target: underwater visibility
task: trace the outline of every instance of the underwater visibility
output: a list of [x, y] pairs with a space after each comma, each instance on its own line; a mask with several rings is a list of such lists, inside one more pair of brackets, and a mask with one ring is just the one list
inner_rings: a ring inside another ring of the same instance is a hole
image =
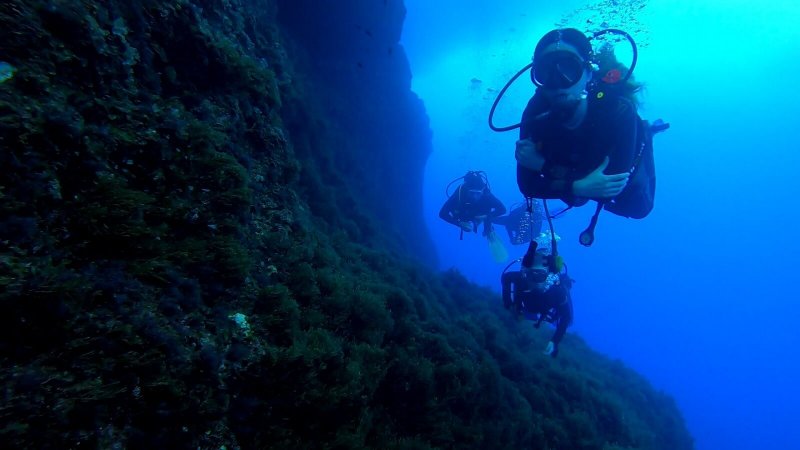
[[[511, 304], [571, 305], [565, 340], [558, 345], [560, 361], [570, 353], [569, 337], [578, 335], [597, 351], [624, 362], [674, 399], [698, 449], [794, 448], [800, 436], [792, 423], [800, 392], [792, 380], [800, 374], [800, 363], [786, 355], [800, 339], [795, 327], [800, 311], [792, 302], [791, 271], [800, 249], [792, 234], [795, 171], [800, 164], [790, 130], [800, 108], [781, 87], [797, 83], [797, 62], [787, 62], [800, 36], [791, 24], [800, 18], [800, 8], [792, 2], [776, 1], [753, 7], [741, 3], [664, 1], [512, 2], [492, 6], [480, 1], [427, 3], [409, 0], [402, 40], [413, 69], [412, 89], [424, 100], [433, 132], [434, 150], [425, 169], [425, 215], [442, 268], [455, 267], [470, 280], [505, 295]], [[510, 212], [490, 219], [510, 257], [495, 263], [495, 244], [476, 232], [454, 237], [456, 228], [435, 216], [446, 201], [440, 187], [472, 170], [486, 173], [493, 194]], [[559, 237], [557, 252], [569, 273], [568, 300], [555, 290], [541, 295], [543, 274], [556, 272], [533, 266], [522, 271], [517, 263], [528, 252], [528, 238], [514, 236], [530, 224], [549, 235], [551, 224]], [[762, 83], [766, 73], [775, 74], [782, 83]], [[522, 315], [537, 324], [544, 314], [533, 317], [523, 308]], [[750, 254], [763, 263], [742, 263]], [[561, 323], [551, 309], [545, 317]], [[540, 219], [529, 221], [520, 211]]]
[[[5, 0], [0, 8], [0, 373], [4, 393], [0, 416], [0, 447], [20, 449], [531, 449], [664, 450], [732, 448], [791, 448], [794, 361], [784, 354], [798, 336], [785, 321], [797, 317], [796, 307], [770, 304], [785, 290], [740, 281], [785, 279], [798, 244], [777, 245], [771, 202], [785, 204], [794, 154], [759, 160], [737, 146], [782, 149], [781, 133], [741, 124], [764, 120], [766, 103], [780, 98], [733, 61], [715, 66], [767, 91], [768, 99], [751, 107], [725, 93], [690, 91], [717, 86], [687, 67], [728, 56], [703, 32], [708, 44], [666, 43], [670, 21], [717, 17], [719, 26], [739, 26], [740, 9], [726, 15], [705, 0], [669, 9], [659, 1], [511, 2], [390, 0], [364, 1], [267, 0], [93, 1]], [[780, 314], [766, 344], [753, 316], [754, 310]], [[684, 106], [685, 96], [738, 102], [702, 115], [702, 105]], [[769, 38], [775, 52], [795, 41], [774, 33]], [[775, 6], [764, 17], [800, 17]], [[778, 129], [795, 114], [788, 111], [769, 123]], [[739, 151], [740, 164], [718, 162]], [[748, 320], [734, 330], [720, 320]], [[692, 130], [713, 124], [716, 134]]]

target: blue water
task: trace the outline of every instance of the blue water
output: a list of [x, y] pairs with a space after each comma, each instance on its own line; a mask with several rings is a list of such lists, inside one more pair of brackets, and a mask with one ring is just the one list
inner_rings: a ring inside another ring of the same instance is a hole
[[[800, 246], [796, 232], [800, 219], [797, 206], [800, 161], [796, 119], [800, 116], [799, 6], [796, 2], [684, 0], [594, 2], [610, 9], [633, 5], [635, 11], [612, 24], [629, 31], [642, 43], [636, 77], [647, 84], [641, 115], [648, 119], [663, 118], [673, 127], [655, 139], [658, 184], [655, 211], [643, 221], [626, 220], [605, 212], [601, 217], [595, 245], [588, 250], [577, 243], [577, 235], [586, 225], [593, 208], [585, 207], [555, 221], [557, 232], [563, 236], [560, 249], [577, 281], [574, 290], [576, 320], [571, 332], [581, 335], [597, 350], [625, 362], [675, 398], [700, 449], [800, 449], [800, 430], [795, 424], [800, 403], [800, 361], [798, 357], [800, 301], [796, 286]], [[403, 37], [414, 75], [413, 88], [425, 102], [434, 134], [434, 151], [425, 174], [426, 216], [443, 268], [456, 267], [477, 283], [499, 288], [499, 276], [504, 264], [493, 263], [484, 238], [469, 234], [460, 242], [458, 230], [437, 219], [446, 183], [470, 169], [487, 171], [493, 190], [508, 206], [521, 200], [515, 181], [514, 143], [518, 133], [495, 134], [486, 126], [486, 117], [497, 90], [529, 60], [537, 39], [564, 17], [574, 18], [566, 25], [583, 27], [587, 2], [504, 1], [500, 8], [478, 0], [405, 0], [408, 11]], [[502, 101], [496, 120], [499, 125], [516, 123], [533, 88], [523, 76]], [[523, 248], [508, 245], [512, 259], [522, 255]]]

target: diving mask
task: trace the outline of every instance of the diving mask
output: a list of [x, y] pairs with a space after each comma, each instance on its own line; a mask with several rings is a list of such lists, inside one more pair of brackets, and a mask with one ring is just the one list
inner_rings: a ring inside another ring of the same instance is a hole
[[475, 202], [479, 200], [480, 200], [484, 193], [484, 189], [468, 189], [470, 190], [466, 190], [465, 195], [467, 201], [471, 202]]
[[539, 86], [549, 89], [565, 89], [573, 86], [580, 81], [588, 65], [578, 56], [573, 52], [562, 50], [551, 51], [540, 56], [535, 63], [532, 70], [532, 78], [534, 83]]

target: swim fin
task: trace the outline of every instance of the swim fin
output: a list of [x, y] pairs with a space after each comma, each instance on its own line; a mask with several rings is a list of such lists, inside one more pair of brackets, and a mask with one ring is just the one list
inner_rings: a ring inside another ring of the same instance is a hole
[[494, 230], [492, 230], [486, 235], [489, 246], [490, 251], [495, 262], [500, 263], [505, 262], [508, 258], [508, 253], [500, 238]]

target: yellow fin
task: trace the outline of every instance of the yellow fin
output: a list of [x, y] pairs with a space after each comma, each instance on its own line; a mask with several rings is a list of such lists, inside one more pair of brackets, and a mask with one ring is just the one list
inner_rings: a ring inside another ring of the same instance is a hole
[[508, 258], [508, 253], [504, 245], [493, 229], [487, 236], [490, 251], [495, 262], [500, 263], [505, 262]]

